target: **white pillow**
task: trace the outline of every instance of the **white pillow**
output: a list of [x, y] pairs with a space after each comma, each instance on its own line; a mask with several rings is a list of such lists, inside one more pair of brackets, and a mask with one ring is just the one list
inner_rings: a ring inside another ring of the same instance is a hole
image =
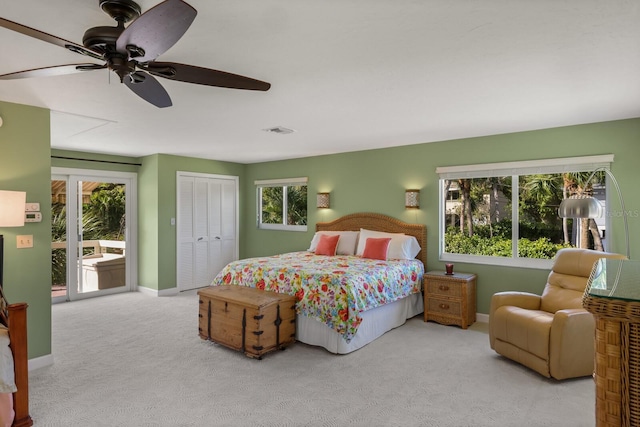
[[397, 259], [410, 260], [415, 259], [419, 252], [420, 252], [421, 248], [416, 238], [413, 236], [406, 235], [401, 238], [393, 240], [390, 243], [387, 259]]
[[384, 237], [391, 238], [388, 249], [387, 259], [405, 259], [410, 260], [415, 258], [421, 250], [421, 248], [417, 240], [414, 236], [408, 236], [402, 233], [390, 233], [361, 229], [357, 248], [356, 255], [361, 256], [363, 254], [367, 238], [379, 238]]
[[340, 237], [336, 251], [336, 255], [354, 255], [356, 250], [356, 246], [358, 239], [359, 232], [355, 231], [319, 231], [321, 232], [316, 232], [312, 240], [308, 251], [315, 253], [321, 234], [330, 235], [340, 235]]

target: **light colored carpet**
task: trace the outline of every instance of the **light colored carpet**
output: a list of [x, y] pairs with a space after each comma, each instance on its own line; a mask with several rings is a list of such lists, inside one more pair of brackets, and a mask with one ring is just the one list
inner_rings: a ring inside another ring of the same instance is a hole
[[268, 354], [261, 360], [255, 360], [199, 338], [197, 332], [198, 301], [195, 291], [172, 297], [153, 297], [137, 292], [53, 305], [53, 345], [54, 365], [31, 372], [31, 414], [37, 426], [426, 426], [440, 427], [525, 426], [589, 427], [594, 425], [594, 384], [590, 378], [560, 382], [546, 379], [497, 355], [489, 348], [486, 325], [477, 323], [468, 330], [423, 321], [419, 316], [354, 353], [337, 357], [323, 349], [295, 343], [286, 350]]

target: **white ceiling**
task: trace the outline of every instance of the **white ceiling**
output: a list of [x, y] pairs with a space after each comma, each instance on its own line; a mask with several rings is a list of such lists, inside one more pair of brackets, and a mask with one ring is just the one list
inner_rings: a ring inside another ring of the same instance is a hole
[[[163, 153], [245, 163], [294, 158], [610, 120], [640, 117], [640, 0], [190, 0], [199, 15], [180, 41], [157, 60], [179, 62], [226, 71], [270, 82], [273, 86], [267, 93], [209, 87], [159, 79], [171, 96], [174, 106], [161, 110], [141, 100], [106, 70], [54, 77], [0, 81], [0, 100], [51, 108], [53, 148], [136, 156]], [[99, 8], [98, 0], [25, 0], [2, 2], [0, 16], [77, 43], [89, 27], [114, 25], [114, 21]], [[52, 65], [87, 62], [85, 57], [0, 27], [0, 74]], [[297, 132], [283, 135], [262, 131], [275, 125], [290, 128]], [[143, 12], [160, 1], [139, 0]]]

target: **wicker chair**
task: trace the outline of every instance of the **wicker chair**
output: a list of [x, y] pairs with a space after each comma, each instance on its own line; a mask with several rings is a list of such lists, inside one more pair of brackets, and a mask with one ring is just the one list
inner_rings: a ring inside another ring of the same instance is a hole
[[520, 363], [548, 378], [563, 379], [592, 375], [594, 368], [594, 345], [595, 325], [593, 316], [582, 307], [582, 297], [594, 263], [600, 258], [626, 258], [622, 255], [582, 249], [567, 248], [558, 251], [546, 285], [541, 295], [523, 292], [500, 292], [492, 296], [489, 318], [489, 331], [491, 348], [501, 355]]

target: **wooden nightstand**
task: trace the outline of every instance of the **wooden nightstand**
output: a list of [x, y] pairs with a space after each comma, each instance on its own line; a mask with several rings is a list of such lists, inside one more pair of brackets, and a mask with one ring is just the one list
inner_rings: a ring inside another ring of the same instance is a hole
[[424, 322], [431, 320], [443, 324], [460, 326], [465, 329], [476, 321], [476, 274], [456, 273], [447, 276], [444, 271], [430, 271], [424, 274]]

